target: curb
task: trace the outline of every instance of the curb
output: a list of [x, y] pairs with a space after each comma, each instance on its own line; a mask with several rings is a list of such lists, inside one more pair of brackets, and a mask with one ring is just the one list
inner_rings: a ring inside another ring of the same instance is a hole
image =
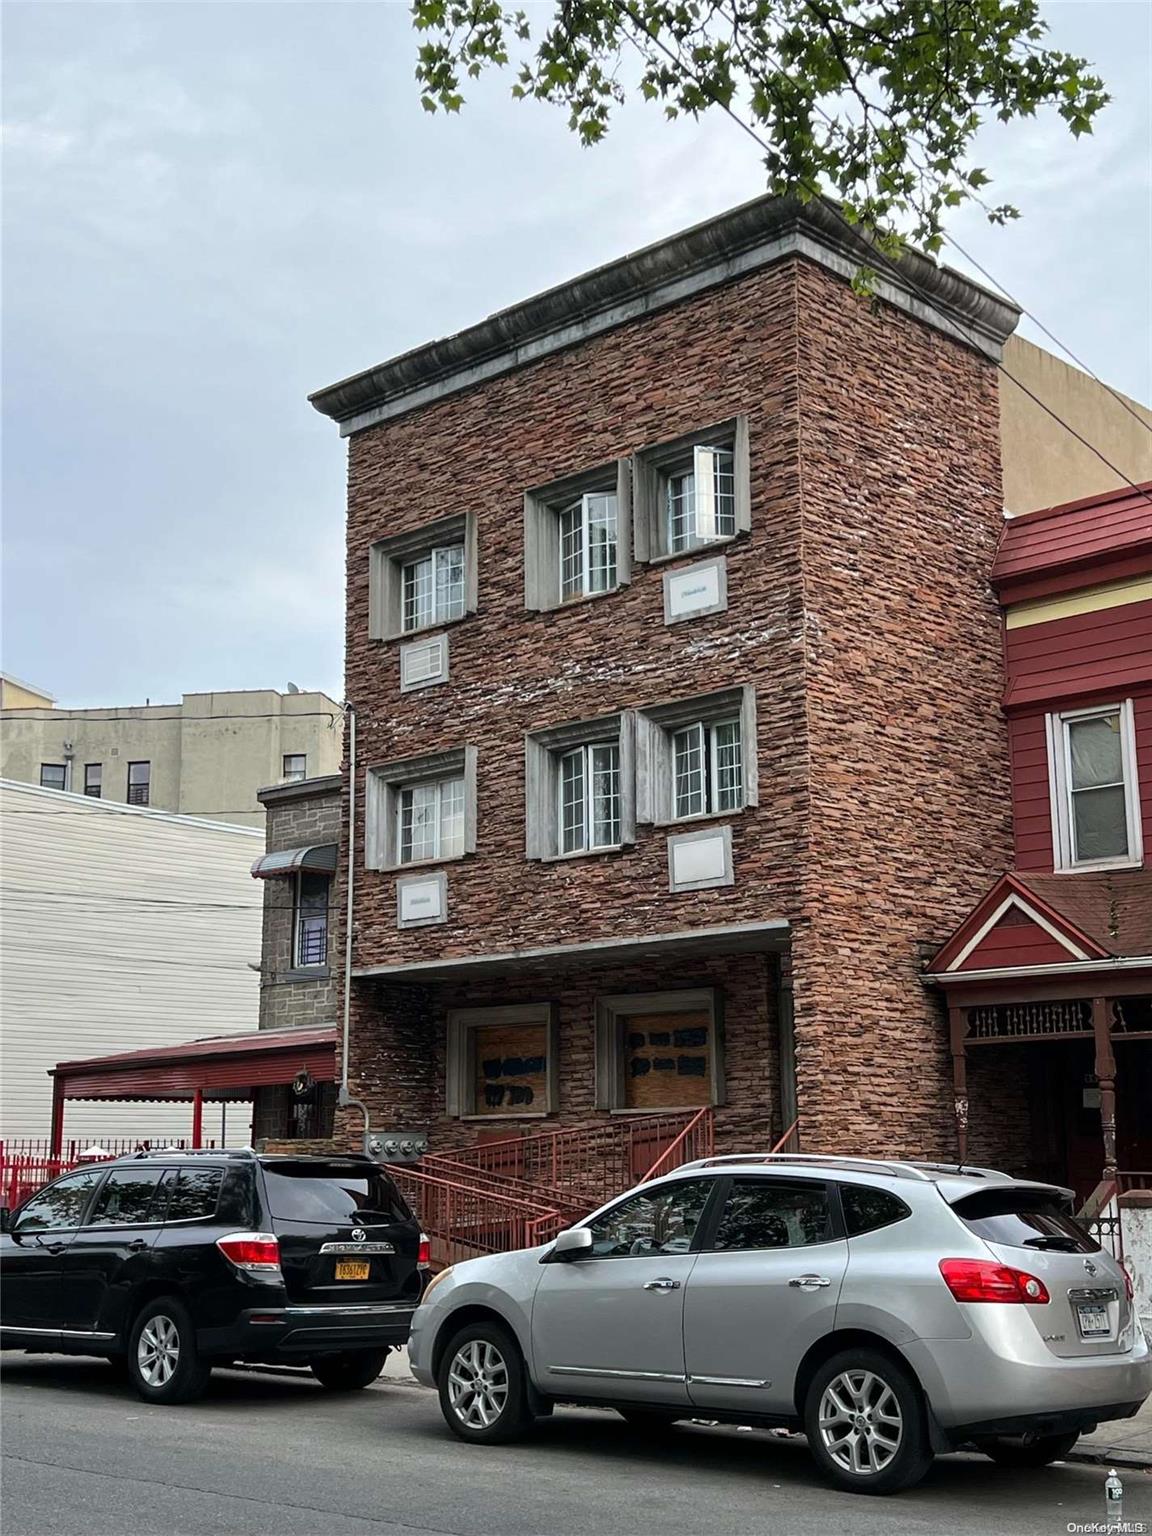
[[1132, 1471], [1152, 1472], [1152, 1453], [1132, 1448], [1102, 1448], [1098, 1450], [1092, 1447], [1073, 1448], [1063, 1459], [1067, 1462], [1121, 1468]]

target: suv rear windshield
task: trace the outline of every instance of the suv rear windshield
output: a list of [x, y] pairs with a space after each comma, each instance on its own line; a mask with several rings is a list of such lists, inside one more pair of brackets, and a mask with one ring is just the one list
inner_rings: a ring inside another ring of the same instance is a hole
[[989, 1189], [967, 1196], [955, 1203], [953, 1209], [969, 1228], [987, 1242], [1005, 1246], [1080, 1253], [1098, 1252], [1100, 1246], [1079, 1223], [1069, 1215], [1057, 1197], [1040, 1192]]
[[411, 1214], [392, 1182], [381, 1172], [358, 1167], [289, 1162], [263, 1165], [272, 1217], [299, 1222], [398, 1222], [411, 1220]]

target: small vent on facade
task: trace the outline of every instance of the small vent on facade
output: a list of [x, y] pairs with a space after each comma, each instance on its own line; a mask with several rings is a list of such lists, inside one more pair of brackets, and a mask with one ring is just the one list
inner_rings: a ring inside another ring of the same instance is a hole
[[442, 634], [413, 641], [402, 645], [400, 649], [400, 679], [401, 691], [410, 691], [446, 681], [448, 677], [448, 636]]

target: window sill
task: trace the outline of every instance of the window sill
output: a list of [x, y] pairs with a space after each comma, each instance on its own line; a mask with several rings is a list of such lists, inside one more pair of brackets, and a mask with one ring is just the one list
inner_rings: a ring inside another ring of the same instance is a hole
[[1073, 875], [1086, 873], [1144, 869], [1144, 858], [1108, 859], [1107, 860], [1085, 861], [1070, 865], [1054, 866], [1053, 873], [1057, 875]]
[[456, 1118], [462, 1123], [473, 1123], [489, 1125], [498, 1124], [514, 1124], [519, 1121], [526, 1120], [533, 1120], [537, 1121], [549, 1118], [555, 1112], [548, 1110], [543, 1111], [527, 1111], [517, 1115], [498, 1116], [475, 1113], [465, 1113]]
[[625, 1116], [633, 1118], [644, 1117], [655, 1117], [672, 1114], [696, 1114], [703, 1108], [713, 1109], [721, 1107], [716, 1101], [711, 1101], [708, 1105], [662, 1106], [651, 1108], [612, 1108], [606, 1112], [611, 1116]]
[[588, 604], [612, 597], [622, 591], [628, 583], [618, 582], [615, 586], [602, 592], [586, 593], [558, 600], [538, 609], [530, 610], [542, 614], [553, 614], [582, 608]]
[[286, 982], [324, 981], [331, 979], [331, 969], [328, 964], [311, 966], [301, 966], [295, 967], [281, 974], [279, 980]]
[[634, 845], [621, 843], [592, 849], [544, 855], [537, 859], [528, 861], [546, 864], [553, 864], [569, 862], [574, 860], [590, 858], [602, 855], [619, 854], [627, 851]]
[[407, 642], [458, 626], [477, 616], [475, 610], [451, 619], [444, 619], [428, 623], [410, 630], [401, 630], [393, 629], [382, 635], [368, 637], [377, 644], [383, 646], [399, 642]]
[[742, 816], [754, 808], [747, 804], [737, 809], [702, 813], [692, 816], [677, 818], [660, 818], [653, 822], [653, 826], [674, 830], [682, 828], [688, 829], [712, 823], [724, 824], [733, 818]]
[[384, 874], [405, 874], [411, 871], [417, 873], [461, 862], [474, 855], [467, 852], [461, 854], [422, 860], [367, 867], [373, 872]]
[[704, 541], [682, 550], [652, 554], [644, 563], [648, 565], [662, 565], [681, 560], [690, 560], [704, 552], [724, 548], [737, 542], [746, 533], [742, 530], [736, 534], [723, 536], [710, 540]]

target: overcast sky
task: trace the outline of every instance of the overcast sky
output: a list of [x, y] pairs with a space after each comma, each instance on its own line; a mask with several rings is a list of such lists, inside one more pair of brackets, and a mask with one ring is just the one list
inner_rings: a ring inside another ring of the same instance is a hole
[[[671, 126], [650, 106], [624, 112], [600, 149], [581, 150], [558, 110], [509, 100], [507, 78], [475, 84], [461, 118], [425, 115], [412, 78], [414, 44], [405, 4], [252, 0], [127, 4], [17, 0], [5, 5], [4, 414], [5, 669], [76, 706], [176, 700], [183, 691], [278, 686], [341, 688], [344, 449], [334, 426], [307, 406], [308, 392], [763, 191], [757, 148], [725, 117]], [[1092, 139], [1075, 144], [1052, 117], [992, 134], [982, 150], [996, 200], [1016, 201], [1025, 217], [1006, 231], [965, 213], [951, 228], [963, 245], [1102, 377], [1146, 402], [1152, 399], [1152, 116], [1152, 5], [1146, 0], [1072, 0], [1048, 6], [1054, 44], [1092, 57], [1116, 98]]]

